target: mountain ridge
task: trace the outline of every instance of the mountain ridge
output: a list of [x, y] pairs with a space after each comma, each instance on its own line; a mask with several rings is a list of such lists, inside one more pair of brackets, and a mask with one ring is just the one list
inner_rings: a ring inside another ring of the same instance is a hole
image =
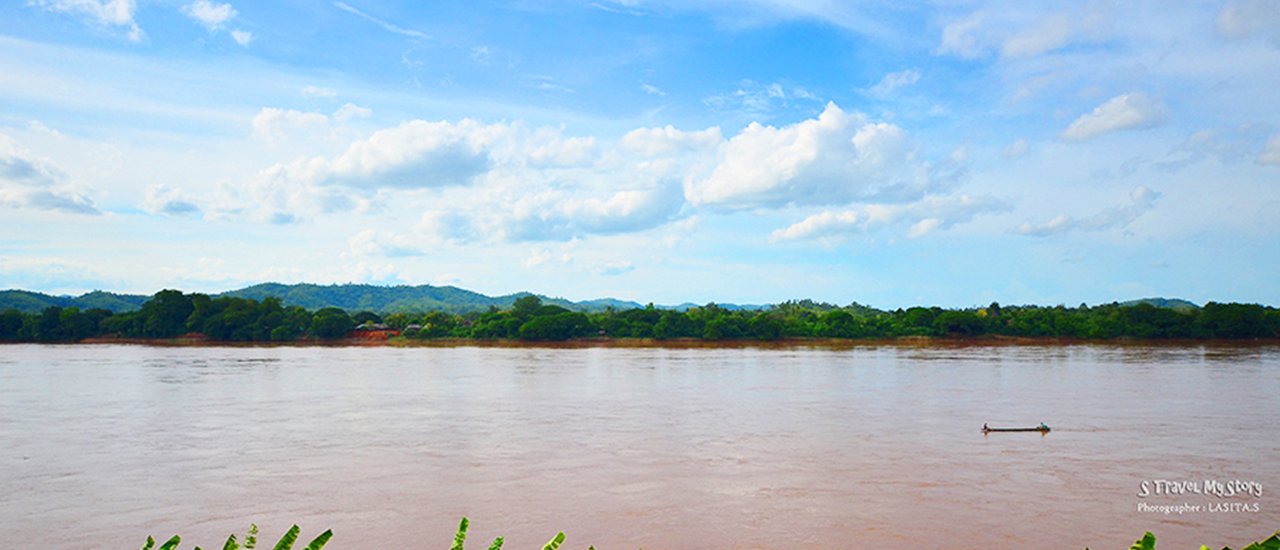
[[[289, 283], [267, 282], [209, 295], [213, 297], [229, 296], [259, 300], [272, 296], [280, 298], [284, 305], [316, 310], [326, 307], [337, 307], [349, 311], [372, 311], [380, 313], [442, 311], [459, 314], [496, 308], [507, 309], [521, 296], [537, 295], [545, 304], [558, 306], [575, 311], [590, 312], [644, 308], [646, 304], [612, 298], [601, 298], [577, 301], [525, 292], [493, 296], [448, 285], [402, 285], [386, 286], [354, 283], [322, 285], [311, 283]], [[53, 295], [27, 290], [0, 290], [0, 311], [14, 309], [27, 313], [35, 313], [50, 307], [78, 307], [83, 310], [99, 308], [118, 313], [137, 310], [151, 295], [123, 294], [97, 290], [77, 296]], [[1118, 302], [1122, 305], [1149, 304], [1158, 307], [1178, 310], [1199, 309], [1199, 305], [1183, 299], [1154, 297]], [[724, 309], [753, 311], [770, 308], [775, 304], [716, 304]], [[657, 309], [683, 311], [704, 305], [687, 302], [675, 305], [655, 305]]]

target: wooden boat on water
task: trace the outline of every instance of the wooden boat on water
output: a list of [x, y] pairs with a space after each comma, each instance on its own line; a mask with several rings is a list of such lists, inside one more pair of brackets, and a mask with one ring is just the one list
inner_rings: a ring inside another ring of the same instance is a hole
[[985, 423], [981, 431], [985, 434], [995, 432], [1038, 432], [1045, 435], [1051, 431], [1050, 427], [1042, 423], [1040, 426], [1029, 428], [990, 428]]

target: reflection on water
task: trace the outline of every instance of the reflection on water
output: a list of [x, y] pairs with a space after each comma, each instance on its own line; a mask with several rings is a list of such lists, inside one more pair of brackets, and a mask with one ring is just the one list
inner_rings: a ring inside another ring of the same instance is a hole
[[[570, 534], [569, 547], [625, 548], [928, 547], [1124, 547], [1145, 530], [1157, 532], [1162, 547], [1237, 546], [1280, 528], [1280, 400], [1280, 348], [1264, 346], [914, 346], [827, 349], [271, 348], [162, 348], [131, 346], [0, 346], [0, 541], [36, 541], [48, 547], [134, 547], [149, 535], [179, 534], [208, 548], [257, 521], [269, 539], [297, 521], [306, 535], [334, 528], [333, 548], [421, 548], [447, 545], [459, 516], [472, 517], [474, 540], [505, 534], [511, 548], [536, 547], [560, 529]], [[1263, 485], [1257, 512], [1165, 514], [1139, 511], [1139, 504], [1216, 503], [1204, 495], [1136, 497], [1142, 480], [1242, 479]], [[983, 422], [996, 426], [1052, 425], [1053, 433], [979, 434]]]

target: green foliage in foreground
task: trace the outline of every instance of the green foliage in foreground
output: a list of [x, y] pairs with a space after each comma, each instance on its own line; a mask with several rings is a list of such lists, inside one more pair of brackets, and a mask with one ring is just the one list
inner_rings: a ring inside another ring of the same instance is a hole
[[[234, 534], [229, 537], [222, 550], [252, 550], [256, 547], [258, 530], [256, 524], [251, 524], [243, 545], [239, 544]], [[1239, 550], [1280, 550], [1280, 530], [1270, 537], [1259, 542], [1252, 543]], [[299, 535], [301, 529], [295, 524], [282, 537], [272, 550], [291, 550]], [[149, 535], [141, 550], [177, 550], [181, 539], [177, 534], [157, 548], [155, 540]], [[470, 523], [468, 518], [462, 517], [455, 535], [451, 550], [463, 550]], [[1129, 550], [1155, 550], [1156, 538], [1151, 532], [1147, 532], [1132, 545]], [[332, 530], [327, 530], [308, 544], [305, 550], [321, 550], [333, 535]], [[564, 532], [559, 532], [543, 546], [541, 550], [558, 550], [567, 538]], [[489, 547], [489, 550], [501, 550], [505, 538], [498, 536]], [[1207, 546], [1201, 546], [1200, 550], [1212, 550]], [[1221, 550], [1233, 550], [1224, 546]], [[595, 550], [593, 545], [587, 550]]]
[[[1280, 531], [1278, 531], [1270, 537], [1262, 541], [1252, 543], [1240, 550], [1280, 550]], [[1139, 539], [1131, 546], [1129, 550], [1155, 550], [1156, 544], [1156, 537], [1150, 532], [1146, 532], [1143, 537]], [[1210, 547], [1201, 545], [1200, 550], [1211, 550]], [[1231, 548], [1223, 546], [1222, 550], [1232, 550]]]
[[995, 302], [983, 308], [949, 309], [920, 307], [883, 311], [855, 304], [843, 307], [803, 300], [783, 303], [758, 310], [729, 309], [713, 303], [681, 311], [648, 307], [587, 313], [572, 311], [529, 294], [514, 300], [510, 308], [460, 314], [437, 310], [422, 314], [398, 312], [382, 316], [369, 311], [350, 312], [329, 306], [313, 312], [298, 306], [284, 306], [280, 298], [215, 297], [163, 289], [135, 311], [117, 314], [109, 310], [51, 306], [37, 313], [24, 313], [15, 309], [0, 311], [0, 341], [64, 342], [96, 337], [167, 339], [186, 335], [221, 342], [332, 340], [351, 336], [353, 328], [389, 329], [409, 339], [440, 339], [556, 341], [584, 338], [640, 339], [697, 339], [707, 341], [771, 341], [789, 338], [862, 339], [913, 337], [964, 338], [983, 336], [1068, 338], [1098, 340], [1121, 338], [1150, 339], [1243, 339], [1280, 338], [1280, 309], [1264, 305], [1210, 302], [1201, 307], [1159, 307], [1146, 302], [1073, 307], [1003, 306]]
[[[239, 543], [235, 535], [230, 535], [224, 545], [222, 550], [255, 550], [257, 543], [258, 527], [252, 523], [247, 533], [243, 544]], [[285, 533], [272, 550], [292, 550], [300, 532], [299, 526], [295, 524]], [[156, 549], [155, 540], [149, 536], [140, 550], [177, 550], [181, 540], [180, 536], [175, 535]], [[304, 550], [321, 550], [327, 543], [333, 534], [331, 530], [327, 530], [314, 539], [306, 546]], [[198, 545], [194, 550], [202, 550]]]

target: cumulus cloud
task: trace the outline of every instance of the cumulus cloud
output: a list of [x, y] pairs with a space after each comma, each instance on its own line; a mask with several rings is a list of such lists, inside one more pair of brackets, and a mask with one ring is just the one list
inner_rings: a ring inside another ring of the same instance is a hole
[[645, 157], [669, 156], [683, 151], [704, 152], [712, 150], [721, 143], [723, 137], [719, 128], [711, 128], [700, 131], [682, 131], [668, 125], [660, 128], [640, 128], [630, 131], [621, 138], [619, 146], [622, 150]]
[[371, 188], [385, 187], [418, 188], [464, 185], [490, 167], [489, 151], [496, 139], [509, 128], [505, 125], [484, 125], [468, 118], [457, 123], [415, 120], [404, 123], [397, 127], [376, 132], [367, 139], [352, 143], [345, 152], [333, 158], [303, 168], [307, 171], [313, 170], [319, 183]]
[[231, 4], [212, 2], [208, 0], [198, 0], [182, 7], [182, 12], [192, 19], [198, 22], [211, 31], [219, 29], [228, 21], [236, 16], [237, 12]]
[[975, 197], [967, 195], [949, 196], [931, 195], [919, 201], [907, 204], [872, 204], [857, 208], [824, 211], [810, 216], [785, 228], [776, 230], [769, 236], [772, 242], [804, 240], [840, 240], [853, 235], [863, 234], [884, 228], [905, 226], [907, 238], [918, 238], [937, 230], [943, 230], [971, 221], [978, 215], [1008, 210], [1008, 206], [1003, 202], [991, 197]]
[[103, 26], [123, 27], [127, 29], [129, 41], [140, 42], [145, 35], [134, 19], [137, 8], [136, 0], [32, 0], [33, 3], [51, 11], [69, 13], [86, 17], [90, 22]]
[[684, 202], [678, 185], [670, 184], [650, 189], [634, 189], [618, 191], [604, 196], [577, 197], [560, 191], [551, 191], [522, 197], [513, 203], [509, 212], [504, 212], [494, 218], [496, 233], [502, 240], [517, 241], [562, 240], [592, 234], [615, 234], [633, 232], [654, 227], [675, 218]]
[[201, 209], [197, 204], [178, 190], [162, 184], [152, 186], [147, 189], [142, 206], [143, 210], [152, 214], [173, 216], [192, 215], [200, 214]]
[[1130, 193], [1130, 202], [1124, 205], [1107, 208], [1088, 217], [1078, 218], [1066, 215], [1060, 215], [1042, 224], [1024, 223], [1016, 229], [1018, 234], [1043, 237], [1075, 231], [1098, 231], [1115, 228], [1124, 228], [1154, 207], [1161, 194], [1144, 186], [1139, 186]]
[[[210, 32], [220, 31], [225, 28], [228, 22], [235, 18], [238, 14], [237, 10], [229, 3], [221, 3], [209, 0], [196, 0], [189, 4], [182, 6], [181, 11], [190, 18], [203, 26]], [[252, 41], [254, 36], [251, 32], [240, 29], [231, 29], [228, 34], [239, 45], [246, 48]]]
[[362, 107], [348, 102], [334, 112], [333, 117], [335, 121], [346, 121], [358, 118], [369, 118], [372, 114], [372, 110], [368, 108]]
[[[634, 129], [611, 144], [602, 145], [592, 136], [565, 136], [562, 127], [527, 128], [522, 122], [485, 124], [469, 119], [433, 122], [413, 120], [371, 133], [332, 156], [301, 157], [263, 169], [249, 187], [250, 198], [240, 202], [263, 220], [277, 213], [295, 216], [281, 221], [294, 222], [323, 212], [362, 211], [402, 196], [428, 202], [417, 227], [402, 228], [398, 234], [366, 233], [351, 243], [354, 250], [391, 256], [426, 250], [443, 243], [567, 241], [587, 236], [642, 232], [690, 218], [700, 208], [725, 211], [803, 206], [834, 206], [854, 203], [917, 203], [963, 173], [967, 155], [964, 148], [935, 164], [918, 161], [902, 128], [843, 111], [832, 103], [817, 117], [782, 127], [753, 124], [727, 138], [718, 127], [686, 132], [671, 126]], [[280, 135], [280, 127], [325, 123], [321, 115], [275, 109], [262, 111], [254, 127], [264, 136]], [[955, 224], [959, 214], [943, 212], [935, 216], [922, 214], [911, 220], [913, 237]], [[870, 208], [861, 214], [883, 216], [883, 212]]]
[[79, 214], [96, 215], [100, 213], [91, 199], [66, 183], [67, 178], [64, 172], [50, 161], [37, 157], [8, 136], [0, 133], [0, 204], [16, 208], [30, 208]]
[[708, 176], [691, 180], [686, 186], [686, 194], [691, 204], [722, 209], [743, 209], [797, 205], [841, 204], [856, 200], [895, 195], [902, 200], [923, 194], [929, 184], [926, 167], [916, 161], [902, 129], [892, 124], [871, 122], [861, 114], [844, 112], [834, 104], [829, 104], [817, 118], [781, 127], [753, 123], [719, 147], [718, 159]]
[[1258, 156], [1256, 160], [1258, 164], [1280, 165], [1280, 134], [1272, 137], [1268, 140], [1264, 149]]
[[1062, 138], [1073, 141], [1084, 141], [1100, 135], [1120, 130], [1149, 128], [1160, 124], [1165, 119], [1165, 109], [1158, 100], [1140, 92], [1135, 92], [1114, 97], [1095, 108], [1092, 112], [1082, 115], [1070, 124], [1062, 133]]
[[921, 74], [918, 70], [910, 69], [887, 74], [875, 85], [869, 88], [867, 92], [872, 95], [878, 97], [886, 97], [890, 95], [898, 89], [913, 85], [919, 81]]

